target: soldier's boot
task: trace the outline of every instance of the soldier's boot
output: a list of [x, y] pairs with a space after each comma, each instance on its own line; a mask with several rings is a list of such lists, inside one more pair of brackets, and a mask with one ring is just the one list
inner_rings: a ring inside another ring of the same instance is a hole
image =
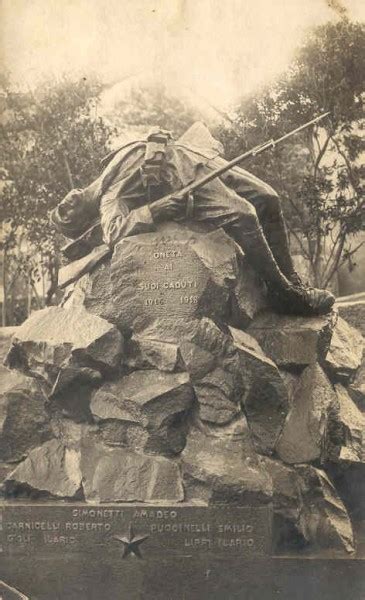
[[235, 238], [245, 253], [250, 263], [259, 275], [267, 284], [270, 299], [275, 309], [286, 314], [292, 314], [310, 316], [325, 314], [330, 311], [335, 301], [335, 297], [329, 291], [310, 287], [304, 285], [294, 270], [291, 274], [294, 281], [289, 280], [282, 272], [269, 246], [261, 227], [258, 226], [246, 232], [243, 228], [239, 231], [235, 230]]

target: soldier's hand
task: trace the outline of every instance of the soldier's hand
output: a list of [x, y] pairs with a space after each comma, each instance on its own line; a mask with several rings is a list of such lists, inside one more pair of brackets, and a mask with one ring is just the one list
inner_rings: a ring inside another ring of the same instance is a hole
[[167, 220], [175, 220], [184, 217], [186, 213], [187, 196], [170, 195], [157, 200], [150, 204], [150, 208], [153, 219], [156, 222]]

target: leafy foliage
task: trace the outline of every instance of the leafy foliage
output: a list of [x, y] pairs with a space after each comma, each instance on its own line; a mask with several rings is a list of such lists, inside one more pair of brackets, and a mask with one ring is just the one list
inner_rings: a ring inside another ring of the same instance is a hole
[[[3, 108], [0, 127], [0, 147], [3, 158], [1, 173], [2, 187], [0, 214], [4, 227], [2, 245], [8, 272], [4, 284], [5, 297], [8, 285], [24, 274], [36, 293], [36, 281], [46, 274], [51, 281], [48, 297], [49, 302], [54, 291], [57, 277], [59, 238], [49, 221], [48, 213], [72, 187], [81, 187], [89, 183], [99, 172], [100, 159], [108, 152], [112, 129], [97, 115], [98, 101], [101, 85], [95, 79], [75, 81], [65, 79], [55, 82], [46, 82], [33, 91], [15, 91], [5, 79], [2, 83], [2, 94]], [[7, 317], [3, 311], [3, 323]]]
[[271, 138], [277, 138], [321, 113], [330, 111], [330, 116], [319, 125], [292, 138], [282, 145], [252, 160], [248, 168], [273, 185], [285, 200], [284, 206], [291, 232], [311, 265], [315, 284], [327, 286], [342, 263], [350, 258], [358, 248], [351, 247], [352, 235], [364, 227], [362, 219], [364, 213], [363, 186], [364, 167], [360, 163], [361, 154], [364, 150], [363, 133], [364, 126], [363, 115], [365, 59], [365, 26], [344, 19], [336, 23], [330, 23], [320, 27], [311, 33], [286, 73], [277, 81], [241, 102], [233, 115], [232, 122], [221, 127], [218, 134], [231, 157]]

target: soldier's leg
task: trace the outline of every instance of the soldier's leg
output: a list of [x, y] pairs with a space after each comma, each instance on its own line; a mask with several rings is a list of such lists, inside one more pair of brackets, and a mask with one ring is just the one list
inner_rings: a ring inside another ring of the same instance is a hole
[[250, 173], [240, 168], [234, 171], [230, 176], [226, 177], [227, 185], [231, 184], [236, 192], [243, 198], [249, 201], [254, 207], [261, 226], [273, 254], [283, 274], [291, 281], [296, 282], [298, 278], [290, 252], [287, 232], [280, 199], [278, 195], [273, 188]]
[[285, 312], [306, 315], [327, 313], [331, 308], [334, 302], [334, 297], [328, 292], [294, 285], [281, 269], [269, 245], [253, 204], [249, 203], [216, 179], [212, 184], [203, 188], [196, 197], [195, 210], [195, 219], [213, 224], [218, 227], [223, 227], [235, 240], [242, 248], [250, 263], [263, 280], [268, 284], [270, 295], [276, 306]]
[[195, 194], [194, 209], [194, 219], [212, 224], [218, 227], [223, 227], [236, 241], [240, 245], [254, 267], [265, 281], [276, 283], [280, 286], [288, 287], [290, 283], [282, 271], [271, 250], [259, 221], [255, 208], [252, 204], [236, 194], [233, 189], [229, 188], [218, 179], [213, 181]]
[[266, 238], [273, 253], [281, 269], [287, 278], [291, 281], [295, 281], [297, 276], [290, 251], [289, 243], [286, 226], [281, 206], [281, 202], [277, 194], [271, 194], [269, 195], [259, 196], [254, 204], [255, 209]]

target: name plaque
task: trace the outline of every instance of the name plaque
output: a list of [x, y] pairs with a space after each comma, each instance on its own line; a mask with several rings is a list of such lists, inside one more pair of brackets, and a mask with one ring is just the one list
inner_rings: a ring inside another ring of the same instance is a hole
[[117, 505], [52, 504], [6, 504], [1, 506], [1, 553], [11, 555], [30, 554], [47, 555], [51, 553], [120, 553], [124, 559], [131, 553], [143, 559], [166, 551], [169, 555], [186, 556], [198, 553], [237, 556], [245, 558], [271, 555], [271, 526], [272, 516], [271, 507], [222, 507], [185, 506]]

